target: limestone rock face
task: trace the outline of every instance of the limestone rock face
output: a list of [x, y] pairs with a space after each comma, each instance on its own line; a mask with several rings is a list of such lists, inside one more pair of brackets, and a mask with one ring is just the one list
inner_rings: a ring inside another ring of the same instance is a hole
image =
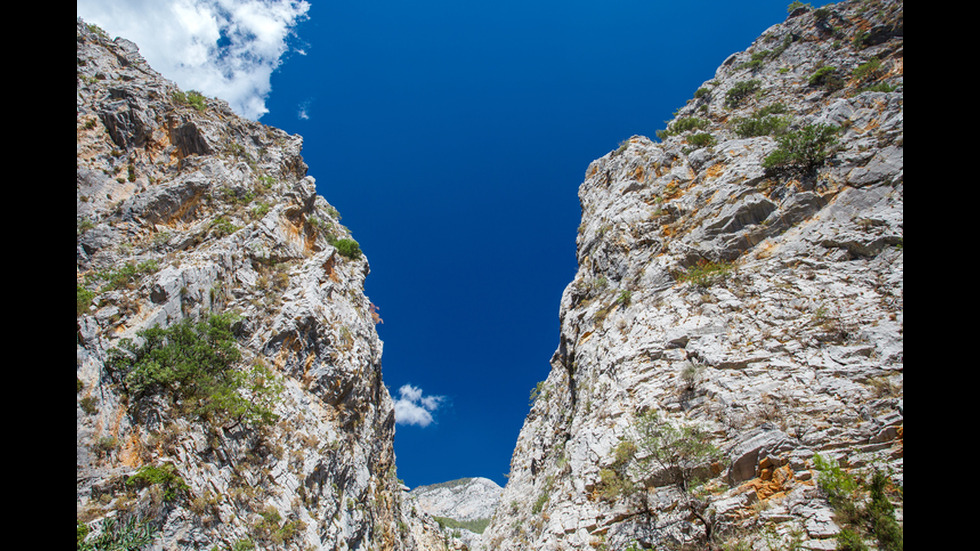
[[[901, 1], [842, 2], [817, 10], [801, 7], [723, 63], [655, 141], [638, 135], [589, 165], [579, 191], [583, 215], [577, 242], [579, 270], [561, 298], [559, 344], [513, 452], [509, 481], [482, 542], [492, 550], [663, 549], [672, 545], [700, 549], [739, 544], [766, 550], [768, 543], [800, 543], [810, 549], [834, 549], [834, 536], [846, 528], [818, 483], [818, 460], [835, 463], [855, 479], [868, 480], [875, 468], [886, 474], [894, 519], [902, 517], [903, 431], [903, 14]], [[682, 459], [655, 467], [659, 452], [623, 445], [641, 442], [639, 419], [654, 412], [663, 426], [702, 429], [702, 438], [721, 452], [697, 465]], [[873, 534], [859, 531], [870, 547], [878, 545]], [[867, 492], [852, 497], [863, 504]]]
[[433, 516], [452, 518], [459, 521], [475, 521], [489, 518], [498, 504], [502, 488], [490, 479], [479, 477], [456, 480], [438, 484], [422, 486], [412, 489], [409, 493], [413, 502]]
[[422, 512], [442, 523], [442, 531], [448, 533], [449, 538], [458, 539], [470, 549], [479, 549], [482, 532], [497, 506], [503, 489], [491, 479], [479, 477], [454, 480], [436, 484], [416, 487], [409, 492], [406, 501], [406, 506]]
[[[391, 549], [416, 548], [403, 519], [393, 451], [394, 405], [381, 379], [382, 344], [374, 327], [377, 319], [362, 287], [370, 267], [332, 206], [318, 194], [301, 155], [302, 138], [235, 116], [225, 103], [181, 90], [148, 67], [135, 45], [123, 39], [109, 40], [100, 30], [77, 21], [77, 423], [77, 519], [89, 542], [129, 525], [152, 533], [152, 549]], [[270, 408], [275, 417], [253, 423], [215, 400], [206, 416], [169, 393], [136, 396], [111, 361], [126, 338], [141, 344], [146, 329], [164, 329], [230, 312], [237, 316], [232, 328], [240, 359], [233, 366], [248, 384], [239, 388], [237, 406], [260, 399], [259, 388], [276, 389]], [[254, 368], [262, 377], [248, 379]]]

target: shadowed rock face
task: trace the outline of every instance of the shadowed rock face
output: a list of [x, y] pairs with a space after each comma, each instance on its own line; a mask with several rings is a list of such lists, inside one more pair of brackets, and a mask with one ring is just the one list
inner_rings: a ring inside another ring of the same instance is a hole
[[[818, 10], [800, 8], [722, 64], [655, 141], [638, 135], [589, 165], [579, 191], [583, 215], [577, 243], [579, 270], [561, 299], [559, 345], [514, 449], [509, 480], [483, 541], [487, 549], [626, 549], [686, 545], [701, 549], [724, 544], [802, 541], [812, 548], [834, 548], [834, 536], [844, 528], [817, 482], [815, 453], [867, 481], [875, 466], [887, 473], [895, 518], [902, 519], [903, 439], [903, 15], [901, 2], [843, 2]], [[640, 442], [639, 420], [652, 411], [669, 427], [700, 427], [720, 453], [695, 465], [685, 461], [658, 465], [649, 445], [625, 454], [623, 444]], [[701, 478], [695, 485], [680, 477], [687, 471]], [[862, 532], [869, 546], [877, 546], [875, 534]]]
[[[77, 26], [77, 384], [77, 518], [94, 539], [117, 523], [149, 526], [157, 549], [225, 549], [248, 542], [265, 549], [415, 549], [410, 533], [402, 527], [401, 492], [394, 469], [394, 406], [381, 379], [382, 347], [362, 284], [370, 268], [363, 255], [340, 254], [337, 243], [351, 237], [332, 206], [318, 194], [300, 154], [302, 138], [235, 116], [224, 102], [183, 92], [149, 68], [131, 42], [110, 39], [80, 20]], [[242, 358], [232, 366], [246, 383], [239, 392], [247, 400], [258, 400], [257, 385], [280, 385], [271, 406], [276, 419], [264, 422], [238, 422], [232, 413], [219, 407], [211, 416], [195, 415], [168, 392], [136, 397], [126, 393], [126, 380], [110, 360], [125, 338], [139, 343], [144, 329], [173, 327], [235, 312], [234, 343]]]

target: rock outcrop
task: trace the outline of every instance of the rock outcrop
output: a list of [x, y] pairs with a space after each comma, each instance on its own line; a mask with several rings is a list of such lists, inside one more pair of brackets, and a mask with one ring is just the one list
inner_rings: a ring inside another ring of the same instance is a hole
[[481, 535], [497, 506], [503, 489], [491, 479], [479, 477], [461, 479], [413, 488], [405, 501], [406, 506], [424, 512], [435, 520], [452, 537], [460, 540], [470, 549], [481, 548]]
[[815, 10], [801, 5], [747, 48], [726, 60], [654, 141], [638, 135], [589, 165], [579, 192], [583, 215], [577, 242], [578, 272], [560, 300], [560, 342], [518, 439], [502, 501], [483, 537], [487, 550], [785, 548], [834, 549], [838, 538], [862, 538], [871, 548], [894, 549], [902, 524], [903, 434], [903, 14], [901, 1], [847, 1]]
[[382, 344], [375, 330], [376, 314], [362, 287], [370, 267], [333, 207], [317, 191], [301, 155], [302, 138], [236, 116], [224, 102], [181, 90], [148, 67], [134, 44], [123, 39], [110, 40], [99, 29], [77, 21], [77, 361], [77, 515], [80, 538], [90, 549], [111, 540], [150, 541], [149, 549], [415, 549], [401, 509], [401, 488], [395, 472], [393, 403], [381, 379]]

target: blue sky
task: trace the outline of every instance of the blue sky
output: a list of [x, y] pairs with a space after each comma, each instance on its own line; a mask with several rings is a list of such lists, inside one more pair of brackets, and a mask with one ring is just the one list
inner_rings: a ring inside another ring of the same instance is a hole
[[588, 164], [636, 133], [652, 137], [731, 53], [744, 49], [767, 28], [786, 19], [788, 1], [542, 0], [467, 2], [459, 0], [375, 1], [173, 0], [115, 2], [78, 0], [78, 15], [136, 43], [152, 66], [183, 87], [228, 100], [240, 114], [304, 137], [304, 158], [321, 194], [337, 208], [371, 263], [365, 292], [380, 309], [384, 380], [399, 404], [395, 445], [399, 475], [409, 487], [480, 475], [505, 484], [511, 454], [527, 411], [530, 390], [549, 373], [549, 360], [558, 344], [558, 300], [576, 271], [575, 241], [580, 214], [577, 192]]

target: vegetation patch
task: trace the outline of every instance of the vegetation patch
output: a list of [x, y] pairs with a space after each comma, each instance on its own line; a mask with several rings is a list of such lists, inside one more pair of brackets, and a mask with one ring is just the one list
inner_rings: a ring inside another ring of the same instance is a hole
[[785, 106], [781, 104], [776, 104], [759, 110], [749, 117], [732, 119], [731, 123], [732, 129], [739, 137], [744, 138], [771, 135], [780, 135], [786, 132], [793, 117], [785, 114], [786, 110]]
[[700, 130], [708, 127], [711, 122], [706, 119], [695, 117], [682, 117], [670, 124], [666, 130], [661, 130], [656, 133], [658, 138], [663, 139], [672, 136], [679, 135], [685, 132]]
[[345, 238], [334, 241], [332, 244], [338, 251], [343, 256], [349, 259], [354, 260], [358, 259], [362, 254], [359, 244], [354, 240], [349, 238]]
[[866, 481], [844, 470], [835, 462], [816, 454], [814, 458], [814, 466], [819, 472], [817, 483], [836, 513], [836, 520], [843, 526], [837, 537], [837, 549], [843, 551], [867, 551], [866, 538], [876, 540], [879, 551], [899, 551], [903, 549], [903, 529], [894, 516], [895, 507], [887, 495], [890, 493], [901, 496], [902, 490], [893, 486], [885, 473], [876, 469]]
[[708, 287], [722, 280], [728, 276], [733, 269], [733, 265], [729, 262], [721, 261], [709, 261], [703, 260], [678, 275], [678, 280], [682, 282], [689, 282], [700, 287]]
[[760, 90], [761, 86], [761, 81], [756, 79], [736, 82], [726, 93], [726, 99], [725, 103], [726, 107], [733, 108], [737, 107], [743, 103], [746, 99]]
[[761, 164], [769, 173], [784, 169], [798, 169], [804, 171], [810, 171], [823, 164], [833, 151], [838, 142], [840, 128], [834, 125], [814, 124], [776, 137], [779, 148], [766, 157]]
[[110, 350], [107, 366], [126, 394], [136, 403], [145, 398], [156, 395], [167, 395], [179, 411], [221, 424], [234, 426], [242, 423], [267, 425], [277, 418], [271, 409], [282, 388], [265, 365], [255, 364], [245, 370], [238, 367], [241, 357], [232, 329], [237, 316], [230, 314], [209, 315], [197, 323], [187, 319], [166, 329], [158, 326], [139, 332], [140, 345], [129, 339], [123, 339], [118, 347]]
[[158, 530], [140, 517], [130, 516], [125, 522], [121, 523], [112, 518], [108, 518], [103, 522], [101, 531], [96, 535], [90, 537], [90, 529], [84, 523], [77, 523], [77, 551], [132, 551], [146, 548], [153, 540]]
[[192, 107], [198, 111], [203, 112], [207, 109], [206, 98], [203, 94], [195, 90], [190, 90], [186, 93], [179, 90], [172, 94], [173, 102], [183, 105], [187, 105]]
[[482, 534], [490, 522], [490, 518], [484, 518], [465, 521], [462, 521], [446, 517], [433, 516], [442, 529], [465, 529], [478, 534]]
[[154, 486], [161, 489], [164, 501], [169, 502], [173, 501], [182, 495], [186, 495], [190, 491], [189, 487], [179, 475], [173, 465], [169, 464], [157, 465], [147, 465], [141, 468], [133, 475], [127, 479], [126, 484], [129, 487], [144, 488]]

